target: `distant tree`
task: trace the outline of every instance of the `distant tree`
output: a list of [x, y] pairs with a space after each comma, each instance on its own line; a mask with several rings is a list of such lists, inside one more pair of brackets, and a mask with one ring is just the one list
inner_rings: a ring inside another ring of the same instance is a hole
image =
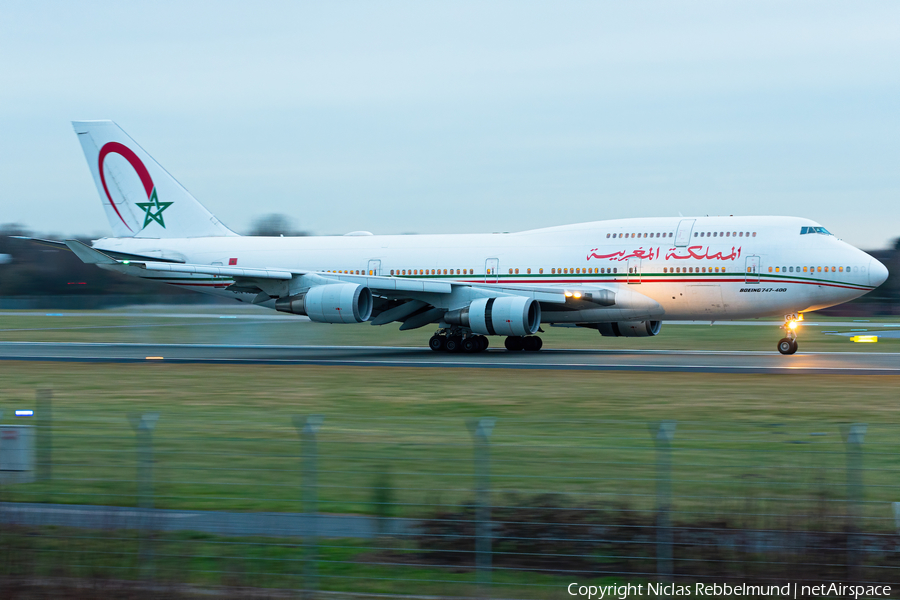
[[283, 214], [273, 213], [258, 218], [254, 221], [249, 235], [256, 236], [304, 236], [309, 235], [307, 232], [294, 229], [293, 222], [291, 218]]

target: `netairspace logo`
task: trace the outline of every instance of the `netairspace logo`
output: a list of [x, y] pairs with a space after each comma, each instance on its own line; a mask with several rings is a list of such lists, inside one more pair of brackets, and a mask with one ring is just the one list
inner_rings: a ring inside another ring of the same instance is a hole
[[729, 584], [708, 584], [700, 583], [690, 584], [658, 583], [636, 584], [614, 584], [602, 586], [580, 585], [576, 582], [568, 585], [567, 590], [569, 595], [598, 600], [610, 599], [625, 600], [630, 597], [653, 596], [682, 596], [709, 597], [748, 596], [754, 597], [767, 596], [790, 598], [825, 597], [851, 597], [855, 599], [862, 597], [871, 598], [891, 596], [891, 586], [883, 585], [851, 585], [839, 583], [812, 585], [801, 585], [790, 583], [781, 586], [771, 585]]

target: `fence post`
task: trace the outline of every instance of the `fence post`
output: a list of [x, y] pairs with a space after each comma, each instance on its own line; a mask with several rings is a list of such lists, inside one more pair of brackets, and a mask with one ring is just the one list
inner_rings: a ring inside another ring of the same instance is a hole
[[656, 451], [656, 509], [657, 515], [656, 532], [657, 574], [663, 583], [671, 582], [673, 575], [673, 535], [671, 521], [672, 498], [671, 463], [671, 443], [673, 439], [676, 427], [676, 421], [661, 421], [651, 432], [654, 436]]
[[847, 559], [849, 574], [853, 580], [859, 580], [859, 570], [861, 562], [860, 523], [862, 515], [863, 485], [862, 446], [867, 429], [867, 425], [862, 423], [854, 423], [845, 431], [847, 472], [848, 518], [849, 516], [847, 548]]
[[492, 561], [492, 538], [490, 484], [490, 448], [489, 439], [496, 422], [494, 418], [482, 418], [472, 419], [466, 422], [474, 441], [474, 461], [476, 496], [475, 532], [476, 572], [477, 581], [484, 595], [490, 597], [490, 593]]
[[160, 414], [156, 412], [151, 412], [140, 415], [130, 414], [128, 418], [137, 438], [138, 478], [138, 492], [139, 522], [141, 534], [139, 542], [139, 567], [143, 577], [148, 580], [154, 579], [155, 573], [152, 522], [152, 512], [154, 508], [153, 451], [153, 441], [152, 434]]
[[317, 484], [317, 465], [318, 457], [316, 436], [324, 420], [324, 416], [313, 415], [305, 417], [293, 416], [293, 422], [301, 439], [301, 470], [302, 502], [303, 514], [302, 521], [305, 525], [302, 535], [304, 551], [303, 574], [303, 597], [309, 599], [315, 598], [318, 589], [317, 548], [318, 505]]
[[38, 449], [37, 480], [42, 481], [49, 481], [52, 477], [52, 389], [48, 388], [36, 389], [36, 398]]

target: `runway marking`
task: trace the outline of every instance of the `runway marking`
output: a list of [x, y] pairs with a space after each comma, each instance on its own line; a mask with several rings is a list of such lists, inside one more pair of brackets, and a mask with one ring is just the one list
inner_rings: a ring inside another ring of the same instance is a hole
[[163, 360], [168, 364], [253, 365], [301, 365], [412, 368], [454, 368], [660, 372], [772, 374], [900, 375], [900, 360], [896, 360], [897, 353], [837, 352], [802, 353], [788, 358], [773, 352], [754, 351], [748, 352], [735, 351], [599, 349], [550, 350], [539, 353], [513, 353], [495, 349], [479, 356], [435, 355], [430, 349], [413, 347], [357, 346], [182, 344], [47, 342], [0, 342], [0, 360], [8, 361], [128, 364]]
[[[172, 343], [120, 342], [60, 342], [38, 341], [0, 341], [0, 347], [17, 345], [52, 346], [131, 347], [190, 348], [257, 349], [280, 350], [376, 350], [409, 351], [430, 355], [435, 352], [426, 347], [416, 346], [365, 346], [283, 345]], [[697, 355], [727, 355], [778, 356], [777, 351], [727, 350], [631, 349], [587, 348], [560, 349], [545, 348], [538, 354], [557, 353], [595, 353], [620, 355], [624, 354]], [[826, 352], [804, 352], [793, 356], [900, 356], [900, 352], [828, 351]], [[506, 349], [492, 348], [486, 351], [489, 354], [508, 353]]]
[[[616, 364], [598, 365], [583, 363], [478, 363], [443, 361], [422, 361], [418, 362], [333, 359], [279, 359], [275, 358], [255, 359], [227, 358], [173, 358], [164, 360], [168, 364], [202, 364], [219, 365], [223, 364], [262, 365], [302, 365], [411, 368], [468, 368], [530, 370], [560, 370], [670, 372], [734, 373], [757, 374], [837, 374], [864, 375], [900, 375], [900, 369], [887, 367], [771, 366], [735, 365], [670, 365]], [[113, 364], [147, 363], [144, 358], [120, 357], [107, 358], [86, 357], [45, 356], [41, 357], [0, 357], [3, 361], [92, 363]]]

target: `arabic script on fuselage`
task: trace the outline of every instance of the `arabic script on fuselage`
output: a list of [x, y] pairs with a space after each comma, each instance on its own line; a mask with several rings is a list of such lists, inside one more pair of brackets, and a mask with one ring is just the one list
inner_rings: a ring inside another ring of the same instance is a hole
[[[732, 247], [730, 253], [725, 254], [721, 251], [710, 253], [710, 248], [699, 245], [685, 248], [670, 248], [665, 254], [664, 260], [688, 260], [686, 259], [733, 261], [739, 259], [741, 254], [741, 247]], [[615, 261], [625, 261], [632, 258], [652, 260], [660, 258], [660, 247], [646, 249], [640, 247], [630, 252], [623, 250], [606, 254], [598, 254], [598, 248], [591, 249], [587, 257], [588, 261], [592, 259]]]

